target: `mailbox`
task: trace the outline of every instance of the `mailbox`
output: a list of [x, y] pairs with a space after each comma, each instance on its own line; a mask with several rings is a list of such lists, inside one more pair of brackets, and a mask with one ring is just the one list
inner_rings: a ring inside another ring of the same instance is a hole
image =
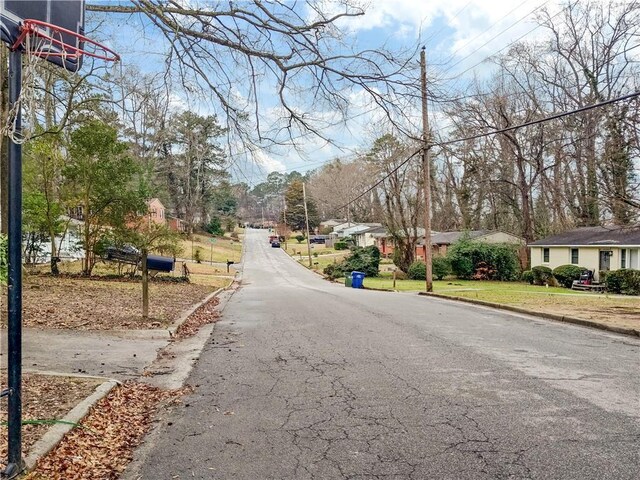
[[163, 272], [169, 272], [173, 271], [174, 267], [174, 257], [166, 257], [155, 255], [147, 255], [147, 270], [153, 270]]

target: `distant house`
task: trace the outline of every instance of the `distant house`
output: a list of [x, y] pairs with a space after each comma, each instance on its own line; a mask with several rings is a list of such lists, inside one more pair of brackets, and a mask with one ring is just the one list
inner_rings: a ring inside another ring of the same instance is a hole
[[[376, 235], [376, 246], [378, 246], [382, 256], [387, 257], [392, 257], [395, 247], [395, 241], [393, 237], [390, 232], [386, 231], [386, 235]], [[416, 231], [418, 238], [423, 237], [425, 230], [419, 226]], [[419, 247], [422, 249], [424, 247]], [[402, 235], [401, 233], [398, 234]], [[417, 245], [416, 250], [417, 252]]]
[[[445, 256], [450, 246], [458, 241], [465, 236], [473, 240], [496, 244], [501, 243], [506, 243], [520, 245], [524, 246], [524, 239], [510, 234], [498, 231], [482, 230], [467, 231], [432, 232], [431, 236], [432, 252], [433, 256]], [[393, 240], [390, 236], [380, 240], [378, 244], [382, 255], [389, 256], [393, 253], [394, 245]], [[416, 244], [416, 259], [423, 260], [425, 255], [424, 246], [424, 229], [418, 228], [418, 240]]]
[[319, 227], [322, 229], [332, 229], [336, 226], [345, 223], [345, 220], [339, 219], [329, 219], [321, 222], [320, 221]]
[[165, 208], [161, 201], [157, 198], [153, 198], [147, 201], [148, 210], [148, 214], [150, 221], [158, 224], [162, 225], [166, 224]]
[[181, 219], [173, 216], [167, 216], [167, 225], [170, 230], [177, 232], [182, 233], [187, 231], [187, 227], [185, 222]]
[[[438, 255], [445, 256], [450, 246], [460, 240], [461, 238], [466, 237], [472, 240], [495, 244], [502, 243], [524, 245], [525, 242], [523, 238], [510, 234], [504, 232], [487, 230], [473, 230], [469, 231], [434, 232], [431, 237], [432, 248], [434, 255]], [[417, 244], [424, 250], [424, 236]]]
[[602, 226], [577, 228], [563, 233], [545, 238], [529, 244], [531, 251], [531, 266], [545, 266], [552, 269], [561, 265], [572, 264], [586, 268], [594, 272], [594, 278], [598, 280], [600, 271], [616, 270], [622, 268], [640, 269], [640, 224], [629, 227], [606, 227]]
[[365, 247], [377, 245], [378, 240], [387, 236], [387, 231], [385, 227], [381, 225], [377, 226], [374, 226], [366, 228], [368, 229], [361, 230], [353, 234], [356, 246]]

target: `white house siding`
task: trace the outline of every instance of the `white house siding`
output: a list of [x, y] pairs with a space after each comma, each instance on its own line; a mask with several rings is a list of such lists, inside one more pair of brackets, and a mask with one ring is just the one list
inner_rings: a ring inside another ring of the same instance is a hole
[[[611, 251], [612, 253], [610, 260], [610, 270], [616, 270], [621, 268], [621, 260], [620, 247], [599, 246], [597, 247], [581, 247], [549, 246], [549, 262], [544, 262], [543, 251], [544, 247], [537, 247], [531, 247], [531, 266], [545, 266], [553, 269], [559, 266], [571, 264], [571, 248], [578, 248], [579, 252], [578, 262], [578, 266], [584, 267], [594, 272], [594, 278], [598, 281], [600, 266], [600, 251]], [[638, 268], [638, 249], [627, 249], [627, 268]]]

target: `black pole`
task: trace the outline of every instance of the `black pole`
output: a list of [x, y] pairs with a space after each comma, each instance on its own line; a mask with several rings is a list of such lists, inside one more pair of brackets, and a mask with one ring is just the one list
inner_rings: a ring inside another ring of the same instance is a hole
[[[21, 145], [14, 143], [12, 139], [9, 144], [8, 159], [8, 270], [8, 386], [9, 390], [8, 405], [8, 463], [4, 474], [10, 478], [18, 474], [22, 469], [21, 427], [22, 407], [21, 389], [22, 365], [22, 245], [22, 154]], [[9, 54], [9, 108], [12, 109], [19, 99], [21, 88], [22, 65], [21, 52], [12, 50]], [[21, 107], [17, 106], [14, 135], [21, 135]]]

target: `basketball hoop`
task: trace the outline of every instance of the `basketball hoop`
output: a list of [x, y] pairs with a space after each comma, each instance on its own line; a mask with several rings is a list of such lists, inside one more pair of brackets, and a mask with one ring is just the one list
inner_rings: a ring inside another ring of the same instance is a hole
[[38, 64], [40, 59], [54, 63], [71, 72], [79, 70], [82, 58], [89, 57], [106, 62], [116, 62], [120, 60], [120, 56], [108, 47], [77, 32], [44, 21], [32, 19], [26, 19], [19, 25], [19, 34], [16, 40], [10, 48], [14, 51], [19, 50], [23, 52], [26, 59], [23, 63], [22, 74], [22, 82], [23, 86], [18, 100], [8, 113], [6, 125], [0, 125], [0, 132], [10, 138], [17, 144], [22, 144], [30, 138], [29, 134], [26, 130], [17, 134], [15, 124], [16, 114], [22, 106], [26, 112], [35, 112], [37, 101], [36, 94], [39, 78], [37, 74]]

